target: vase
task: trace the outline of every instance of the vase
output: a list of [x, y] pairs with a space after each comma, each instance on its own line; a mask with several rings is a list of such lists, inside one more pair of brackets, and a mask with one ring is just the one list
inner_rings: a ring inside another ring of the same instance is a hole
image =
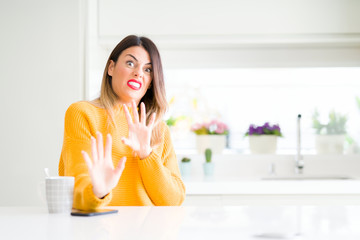
[[277, 145], [277, 140], [278, 136], [272, 135], [251, 135], [253, 136], [249, 136], [249, 144], [251, 153], [256, 154], [274, 154], [276, 153]]
[[214, 163], [212, 162], [205, 162], [203, 165], [204, 174], [206, 177], [210, 177], [213, 176], [214, 172]]
[[208, 148], [211, 149], [213, 154], [221, 154], [226, 144], [226, 135], [196, 135], [196, 142], [198, 153], [203, 154], [204, 154], [206, 149]]
[[315, 140], [315, 146], [317, 154], [343, 154], [344, 149], [345, 135], [343, 134], [336, 134], [334, 135], [316, 135]]
[[180, 168], [181, 176], [184, 177], [189, 177], [191, 174], [191, 162], [180, 162]]

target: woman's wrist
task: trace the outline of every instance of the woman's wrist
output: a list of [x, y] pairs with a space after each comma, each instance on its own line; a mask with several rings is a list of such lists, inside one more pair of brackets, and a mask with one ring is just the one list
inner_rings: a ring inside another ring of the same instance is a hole
[[110, 192], [100, 191], [99, 191], [95, 189], [94, 188], [93, 186], [93, 190], [92, 188], [94, 194], [97, 198], [102, 199], [106, 197], [109, 193]]
[[148, 157], [151, 153], [152, 152], [152, 148], [150, 146], [146, 147], [144, 150], [140, 150], [138, 155], [140, 159], [144, 159]]

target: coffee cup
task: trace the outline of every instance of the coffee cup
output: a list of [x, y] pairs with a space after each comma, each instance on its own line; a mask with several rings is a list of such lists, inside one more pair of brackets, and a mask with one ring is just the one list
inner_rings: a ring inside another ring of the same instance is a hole
[[46, 193], [46, 197], [48, 209], [49, 213], [70, 213], [72, 209], [73, 202], [74, 182], [75, 181], [74, 177], [64, 176], [65, 177], [61, 176], [57, 177], [45, 177]]

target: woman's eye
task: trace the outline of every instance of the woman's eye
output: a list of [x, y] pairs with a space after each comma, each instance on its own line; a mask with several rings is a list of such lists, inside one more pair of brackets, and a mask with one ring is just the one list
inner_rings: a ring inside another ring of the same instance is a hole
[[145, 72], [150, 73], [152, 72], [152, 69], [151, 68], [147, 68], [146, 67]]
[[126, 64], [131, 67], [134, 67], [134, 63], [131, 61], [127, 61]]

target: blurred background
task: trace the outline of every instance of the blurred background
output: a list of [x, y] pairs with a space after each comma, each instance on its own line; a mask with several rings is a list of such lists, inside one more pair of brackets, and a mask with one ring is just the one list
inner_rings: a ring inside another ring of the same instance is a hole
[[345, 148], [360, 141], [360, 107], [356, 99], [360, 94], [359, 42], [360, 18], [357, 13], [360, 8], [358, 1], [230, 1], [193, 1], [187, 0], [180, 3], [173, 1], [138, 1], [126, 3], [117, 1], [89, 1], [88, 30], [88, 56], [89, 64], [87, 68], [87, 98], [92, 99], [98, 96], [104, 65], [111, 51], [121, 38], [131, 33], [148, 36], [158, 44], [163, 60], [168, 99], [170, 104], [170, 110], [166, 118], [175, 120], [172, 134], [177, 149], [190, 149], [195, 147], [195, 136], [189, 129], [193, 123], [219, 119], [229, 126], [228, 148], [246, 154], [249, 140], [243, 137], [250, 124], [262, 125], [266, 122], [280, 125], [284, 138], [279, 139], [278, 152], [292, 152], [296, 147], [296, 121], [298, 113], [302, 115], [302, 147], [305, 152], [315, 153], [315, 141], [312, 116], [317, 109], [321, 122], [326, 123], [330, 111], [347, 116], [347, 142]]

